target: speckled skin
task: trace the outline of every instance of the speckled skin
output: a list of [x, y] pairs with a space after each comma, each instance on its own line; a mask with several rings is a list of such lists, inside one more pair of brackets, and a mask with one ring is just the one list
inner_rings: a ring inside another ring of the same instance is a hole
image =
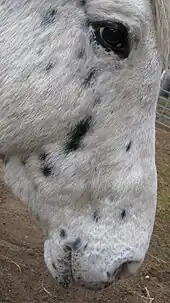
[[[6, 182], [17, 196], [26, 203], [39, 222], [45, 237], [44, 252], [45, 262], [53, 277], [66, 287], [73, 280], [87, 287], [102, 288], [115, 280], [115, 270], [124, 262], [140, 262], [129, 264], [129, 272], [134, 273], [143, 261], [149, 245], [155, 217], [157, 189], [157, 177], [155, 163], [155, 119], [156, 103], [159, 91], [161, 73], [163, 66], [156, 40], [156, 34], [150, 0], [105, 0], [88, 0], [83, 5], [83, 1], [69, 0], [16, 0], [0, 0], [0, 154], [5, 155], [6, 163], [4, 167]], [[104, 20], [118, 21], [128, 26], [131, 37], [131, 51], [127, 59], [120, 59], [114, 52], [108, 53], [94, 42], [90, 43], [91, 30], [86, 21]], [[77, 149], [66, 152], [65, 147], [75, 126], [86, 117], [91, 117], [89, 129], [83, 137], [80, 145]]]

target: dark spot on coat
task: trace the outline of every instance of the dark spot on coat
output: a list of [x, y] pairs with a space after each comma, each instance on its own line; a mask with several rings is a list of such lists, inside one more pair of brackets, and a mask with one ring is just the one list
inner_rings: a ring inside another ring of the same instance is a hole
[[78, 54], [78, 59], [82, 59], [85, 55], [85, 49], [81, 49]]
[[81, 242], [81, 239], [78, 237], [72, 244], [72, 249], [74, 250], [78, 250], [80, 246]]
[[83, 6], [87, 5], [86, 4], [86, 0], [80, 0], [80, 4]]
[[126, 147], [126, 151], [127, 153], [130, 149], [132, 144], [132, 141], [130, 141], [128, 145]]
[[66, 245], [64, 248], [64, 252], [66, 253], [71, 252], [71, 248], [70, 245]]
[[88, 243], [86, 243], [83, 249], [85, 251], [87, 249]]
[[45, 72], [49, 72], [54, 66], [50, 61], [46, 66], [45, 70], [47, 71]]
[[44, 166], [42, 169], [42, 172], [45, 177], [47, 177], [51, 175], [52, 169], [52, 168], [48, 166]]
[[66, 261], [62, 261], [64, 262], [62, 263], [64, 267], [68, 267], [70, 264], [70, 256], [69, 258], [67, 257]]
[[63, 229], [61, 229], [60, 234], [61, 239], [62, 238], [66, 238], [67, 236], [67, 234], [65, 230]]
[[55, 22], [56, 18], [57, 10], [55, 9], [50, 8], [50, 10], [49, 8], [44, 16], [41, 24], [43, 25], [47, 25]]
[[57, 269], [54, 263], [52, 263], [53, 268], [56, 270]]
[[89, 86], [91, 81], [94, 76], [96, 72], [96, 71], [93, 67], [88, 73], [86, 78], [85, 79], [83, 84], [85, 85], [83, 86]]
[[68, 142], [66, 143], [65, 148], [66, 152], [68, 153], [74, 151], [76, 151], [80, 146], [82, 140], [85, 135], [88, 131], [90, 127], [91, 120], [91, 116], [89, 116], [89, 117], [79, 122], [72, 131], [70, 135], [70, 138]]
[[64, 259], [57, 259], [57, 263], [62, 265], [63, 266], [67, 267], [69, 263], [69, 262]]
[[100, 215], [99, 217], [99, 212], [96, 210], [93, 214], [93, 218], [94, 222], [98, 223], [97, 222], [99, 221]]
[[44, 152], [40, 154], [40, 159], [41, 161], [45, 161], [46, 157], [47, 159], [48, 154]]
[[126, 217], [126, 210], [124, 209], [121, 213], [121, 217], [122, 219]]

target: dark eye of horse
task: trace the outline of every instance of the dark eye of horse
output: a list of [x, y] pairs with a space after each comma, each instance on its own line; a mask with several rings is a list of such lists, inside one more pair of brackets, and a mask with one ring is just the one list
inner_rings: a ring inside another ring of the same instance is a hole
[[103, 40], [108, 44], [106, 45], [110, 45], [111, 47], [122, 48], [124, 43], [124, 33], [120, 30], [119, 29], [104, 27], [106, 28], [100, 28], [100, 35]]
[[114, 25], [112, 22], [112, 24], [104, 22], [103, 24], [101, 23], [93, 23], [92, 26], [95, 30], [96, 42], [104, 47], [107, 52], [112, 51], [118, 55], [121, 59], [124, 59], [128, 57], [130, 52], [130, 44], [128, 32], [127, 28], [124, 25], [120, 23], [115, 22]]

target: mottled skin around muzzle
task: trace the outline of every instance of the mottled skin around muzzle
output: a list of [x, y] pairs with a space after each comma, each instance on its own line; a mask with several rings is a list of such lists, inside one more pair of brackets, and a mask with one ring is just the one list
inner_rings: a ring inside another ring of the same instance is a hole
[[45, 237], [44, 254], [46, 264], [53, 277], [61, 284], [66, 287], [72, 283], [83, 285], [89, 288], [100, 289], [121, 278], [127, 278], [135, 273], [142, 263], [147, 252], [154, 225], [156, 205], [157, 179], [155, 163], [155, 121], [156, 103], [159, 92], [162, 64], [156, 41], [156, 34], [150, 0], [134, 0], [112, 1], [108, 0], [66, 1], [41, 0], [21, 1], [11, 1], [7, 0], [0, 3], [0, 82], [1, 87], [0, 104], [0, 152], [4, 159], [5, 180], [15, 194], [26, 203], [29, 209], [39, 222]]

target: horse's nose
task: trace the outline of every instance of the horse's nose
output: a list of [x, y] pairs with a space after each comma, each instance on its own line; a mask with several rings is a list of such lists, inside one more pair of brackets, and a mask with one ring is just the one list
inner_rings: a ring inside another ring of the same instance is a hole
[[[123, 263], [115, 270], [113, 275], [115, 280], [126, 279], [130, 277], [136, 273], [141, 264], [141, 262], [139, 261], [128, 261]], [[110, 276], [110, 272], [107, 273], [108, 277]]]
[[86, 276], [84, 275], [77, 279], [74, 279], [81, 285], [87, 288], [94, 290], [99, 290], [107, 287], [113, 283], [115, 281], [122, 279], [127, 279], [134, 275], [137, 271], [141, 265], [142, 261], [130, 261], [124, 262], [122, 261], [121, 265], [119, 265], [116, 269], [116, 270], [112, 268], [108, 268], [108, 271], [99, 271], [95, 271], [93, 267], [90, 268]]

